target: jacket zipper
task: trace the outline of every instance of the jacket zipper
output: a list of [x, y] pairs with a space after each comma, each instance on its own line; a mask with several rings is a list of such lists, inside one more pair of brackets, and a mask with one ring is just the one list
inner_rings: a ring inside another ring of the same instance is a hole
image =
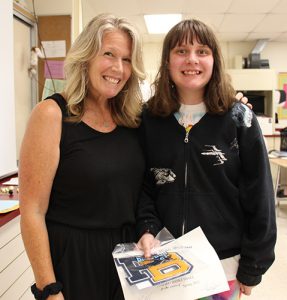
[[[182, 231], [182, 235], [186, 234], [185, 233], [186, 219], [185, 213], [186, 209], [186, 197], [187, 179], [187, 173], [188, 169], [187, 162], [187, 154], [186, 154], [185, 155], [185, 167], [184, 184], [184, 190], [185, 188], [184, 195], [184, 207], [183, 216]], [[185, 139], [184, 137], [185, 148], [186, 148], [189, 141], [189, 131], [191, 130], [186, 130]], [[186, 153], [186, 150], [185, 152]]]

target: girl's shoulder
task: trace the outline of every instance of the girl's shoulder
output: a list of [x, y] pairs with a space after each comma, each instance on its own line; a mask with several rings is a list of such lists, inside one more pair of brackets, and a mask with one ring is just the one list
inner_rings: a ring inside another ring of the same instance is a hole
[[237, 127], [251, 127], [253, 116], [254, 118], [254, 115], [251, 109], [246, 105], [240, 102], [235, 102], [233, 106], [231, 108], [228, 113], [231, 117], [235, 123]]

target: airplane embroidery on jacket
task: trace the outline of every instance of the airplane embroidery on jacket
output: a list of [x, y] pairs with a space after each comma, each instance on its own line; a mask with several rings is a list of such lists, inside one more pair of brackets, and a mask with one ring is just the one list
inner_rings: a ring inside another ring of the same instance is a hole
[[219, 165], [224, 164], [224, 161], [228, 161], [227, 160], [223, 152], [214, 145], [206, 145], [204, 146], [211, 149], [206, 149], [205, 152], [200, 153], [203, 155], [208, 155], [215, 156], [217, 161], [212, 165]]
[[230, 147], [230, 149], [234, 150], [232, 149], [238, 150], [239, 148], [238, 142], [237, 138], [233, 138], [235, 139], [231, 142]]

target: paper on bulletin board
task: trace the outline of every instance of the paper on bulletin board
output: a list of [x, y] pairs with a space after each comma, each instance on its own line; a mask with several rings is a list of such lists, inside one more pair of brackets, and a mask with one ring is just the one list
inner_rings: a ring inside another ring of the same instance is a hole
[[65, 57], [66, 55], [66, 41], [64, 40], [60, 40], [56, 41], [42, 41], [42, 46], [43, 46], [46, 58], [58, 58]]
[[60, 93], [63, 91], [65, 84], [65, 80], [59, 79], [46, 79], [44, 85], [42, 95], [42, 99], [45, 99], [51, 95], [55, 93]]
[[44, 78], [49, 79], [53, 78], [54, 79], [64, 79], [64, 61], [51, 60], [47, 60], [45, 61], [44, 72]]
[[[150, 277], [157, 276], [162, 277], [174, 271], [178, 272], [178, 268], [181, 269], [181, 262], [172, 264], [164, 262], [160, 266], [159, 264], [155, 274], [152, 272], [142, 271], [142, 264], [137, 275], [136, 269], [139, 264], [137, 263], [139, 255], [142, 255], [142, 251], [134, 250], [122, 252], [116, 251], [117, 247], [113, 253], [114, 258], [124, 294], [126, 300], [172, 300], [176, 299], [185, 300], [192, 300], [220, 293], [230, 289], [229, 288], [225, 274], [219, 259], [215, 251], [208, 241], [200, 227], [198, 227], [181, 237], [171, 242], [156, 249], [156, 253], [175, 253], [188, 263], [191, 267], [186, 274], [170, 280], [165, 280], [159, 284], [154, 284], [155, 280]], [[128, 263], [131, 258], [133, 266], [131, 271], [127, 268]], [[137, 284], [130, 284], [134, 280]]]
[[19, 185], [19, 182], [18, 177], [13, 177], [15, 178], [12, 178], [9, 180], [2, 183], [2, 185], [10, 185], [8, 186], [12, 185], [10, 186], [15, 185]]

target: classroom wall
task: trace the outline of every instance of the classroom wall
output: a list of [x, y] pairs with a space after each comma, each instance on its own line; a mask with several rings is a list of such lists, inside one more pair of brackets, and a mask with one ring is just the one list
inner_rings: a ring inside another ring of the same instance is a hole
[[[263, 50], [261, 54], [261, 59], [269, 59], [270, 68], [275, 70], [277, 72], [287, 72], [287, 43], [272, 42], [268, 42]], [[242, 57], [247, 57], [254, 47], [256, 43], [256, 41], [252, 42], [224, 42], [220, 43], [227, 70], [234, 68], [234, 59], [236, 55], [242, 55]], [[148, 74], [148, 79], [156, 74], [156, 72], [160, 63], [161, 49], [162, 48], [161, 43], [146, 43], [143, 48], [144, 60], [145, 67]]]
[[[72, 15], [73, 4], [73, 0], [35, 0], [35, 8], [37, 15]], [[27, 3], [30, 8], [32, 4], [28, 4], [30, 3], [33, 1], [31, 0], [26, 0]]]
[[[73, 16], [72, 23], [73, 28], [72, 31], [73, 41], [80, 28], [79, 21], [81, 19], [81, 15], [78, 10], [81, 6], [81, 0], [39, 0], [35, 0], [35, 8], [38, 15], [59, 15], [68, 14], [73, 15], [73, 10], [76, 8], [76, 17]], [[263, 50], [261, 54], [261, 59], [269, 59], [270, 67], [278, 72], [287, 72], [287, 43], [272, 42], [268, 42]], [[221, 45], [223, 54], [227, 68], [234, 68], [234, 57], [237, 55], [241, 55], [246, 58], [255, 45], [256, 41], [251, 42], [222, 42]], [[144, 46], [144, 61], [147, 72], [154, 75], [159, 64], [161, 49], [161, 43], [146, 43]], [[32, 0], [26, 0], [27, 5], [31, 10], [32, 6]]]
[[[53, 16], [62, 15], [68, 15], [72, 16], [71, 38], [73, 42], [77, 36], [78, 36], [82, 29], [82, 0], [48, 0], [50, 1], [44, 0], [35, 0], [35, 11], [38, 16], [44, 16], [55, 15]], [[32, 0], [26, 0], [27, 7], [30, 11], [34, 11], [33, 10]]]

